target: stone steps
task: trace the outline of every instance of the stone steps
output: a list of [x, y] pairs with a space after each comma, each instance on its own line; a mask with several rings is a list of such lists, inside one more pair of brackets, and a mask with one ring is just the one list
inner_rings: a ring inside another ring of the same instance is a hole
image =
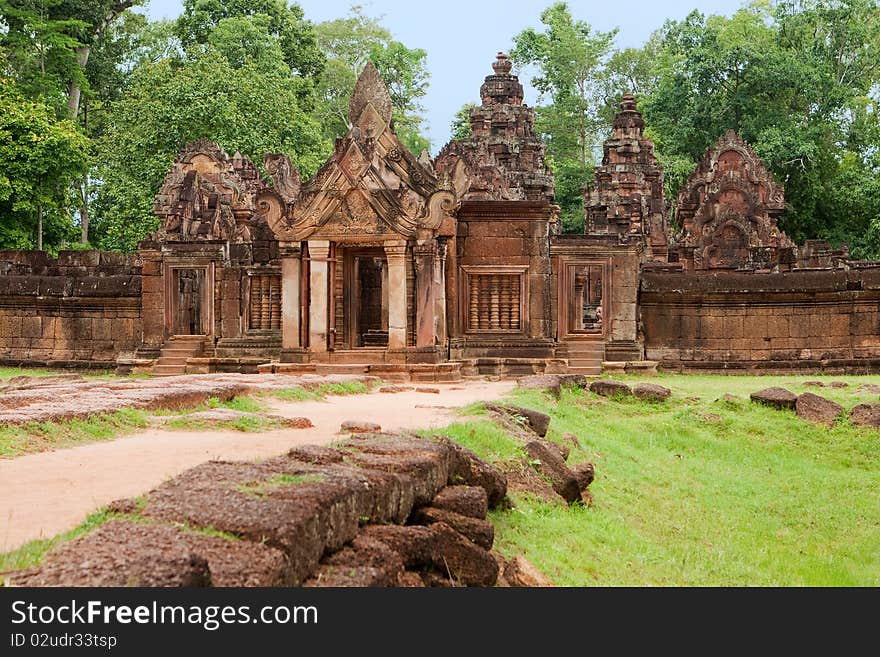
[[153, 367], [153, 374], [157, 376], [166, 376], [187, 374], [187, 361], [202, 354], [204, 350], [205, 336], [171, 336], [160, 351], [160, 357]]
[[186, 374], [186, 367], [185, 362], [183, 365], [171, 364], [158, 364], [153, 366], [153, 374], [156, 376], [163, 376], [182, 375]]
[[597, 341], [591, 341], [575, 342], [563, 342], [558, 350], [559, 357], [568, 359], [568, 373], [596, 376], [602, 374], [602, 363], [605, 357], [605, 344]]

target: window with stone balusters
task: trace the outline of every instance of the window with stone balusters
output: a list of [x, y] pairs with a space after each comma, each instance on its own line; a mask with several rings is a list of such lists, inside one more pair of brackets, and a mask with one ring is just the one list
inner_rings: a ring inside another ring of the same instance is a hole
[[250, 330], [281, 330], [281, 275], [276, 273], [252, 273], [250, 277], [249, 309], [248, 326]]
[[521, 332], [523, 327], [523, 271], [483, 271], [474, 269], [466, 269], [466, 332], [506, 333]]

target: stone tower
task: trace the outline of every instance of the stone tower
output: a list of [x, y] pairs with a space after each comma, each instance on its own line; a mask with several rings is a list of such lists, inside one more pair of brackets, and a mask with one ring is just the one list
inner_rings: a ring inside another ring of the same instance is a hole
[[595, 182], [592, 188], [585, 186], [585, 234], [618, 234], [622, 240], [646, 239], [651, 259], [662, 261], [666, 259], [668, 240], [663, 182], [663, 173], [654, 154], [653, 143], [642, 135], [645, 123], [632, 94], [625, 94], [622, 99], [621, 110], [614, 118], [612, 136], [604, 142], [603, 164], [595, 169]]
[[466, 180], [462, 179], [461, 172], [456, 178], [456, 190], [464, 200], [553, 201], [554, 189], [553, 176], [545, 162], [545, 146], [534, 130], [534, 109], [523, 103], [523, 87], [516, 76], [511, 73], [512, 63], [506, 54], [499, 52], [493, 66], [494, 73], [486, 77], [480, 89], [481, 105], [473, 110], [470, 117], [472, 135], [467, 139], [450, 142], [438, 155], [435, 165], [437, 173], [455, 175], [456, 164], [462, 160], [466, 171]]

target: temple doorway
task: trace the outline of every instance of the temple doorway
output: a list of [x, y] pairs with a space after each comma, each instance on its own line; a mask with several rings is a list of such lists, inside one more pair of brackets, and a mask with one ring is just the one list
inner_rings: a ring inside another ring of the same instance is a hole
[[603, 314], [603, 266], [598, 264], [573, 265], [569, 280], [572, 285], [569, 308], [570, 313], [568, 327], [570, 333], [581, 334], [602, 334], [604, 321]]
[[173, 268], [172, 272], [171, 291], [171, 335], [206, 335], [207, 331], [205, 326], [206, 310], [205, 298], [206, 288], [205, 283], [207, 271], [203, 268]]
[[383, 248], [350, 250], [347, 254], [346, 262], [348, 274], [345, 289], [348, 302], [348, 342], [351, 348], [388, 347], [388, 270], [387, 261]]

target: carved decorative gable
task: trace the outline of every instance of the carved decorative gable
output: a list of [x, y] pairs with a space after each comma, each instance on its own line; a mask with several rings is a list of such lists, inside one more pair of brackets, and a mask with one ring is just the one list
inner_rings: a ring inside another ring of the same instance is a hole
[[187, 145], [177, 157], [154, 201], [154, 212], [160, 219], [160, 228], [155, 237], [160, 241], [223, 240], [246, 241], [251, 240], [251, 227], [248, 222], [256, 196], [264, 186], [253, 163], [237, 153], [230, 158], [216, 143], [201, 140]]
[[349, 116], [352, 126], [344, 138], [338, 140], [334, 153], [313, 178], [299, 188], [293, 199], [274, 191], [267, 191], [259, 195], [257, 207], [279, 240], [298, 241], [309, 239], [356, 240], [360, 237], [373, 238], [380, 236], [411, 238], [420, 230], [436, 230], [454, 209], [455, 195], [451, 190], [440, 184], [432, 171], [417, 160], [399, 140], [392, 127], [392, 105], [388, 91], [374, 66], [370, 62], [359, 78], [351, 98]]
[[677, 248], [686, 264], [692, 269], [760, 267], [773, 265], [781, 249], [790, 249], [795, 245], [776, 224], [784, 209], [784, 191], [748, 144], [733, 131], [729, 131], [708, 150], [680, 193], [678, 199], [678, 217], [683, 229]]

